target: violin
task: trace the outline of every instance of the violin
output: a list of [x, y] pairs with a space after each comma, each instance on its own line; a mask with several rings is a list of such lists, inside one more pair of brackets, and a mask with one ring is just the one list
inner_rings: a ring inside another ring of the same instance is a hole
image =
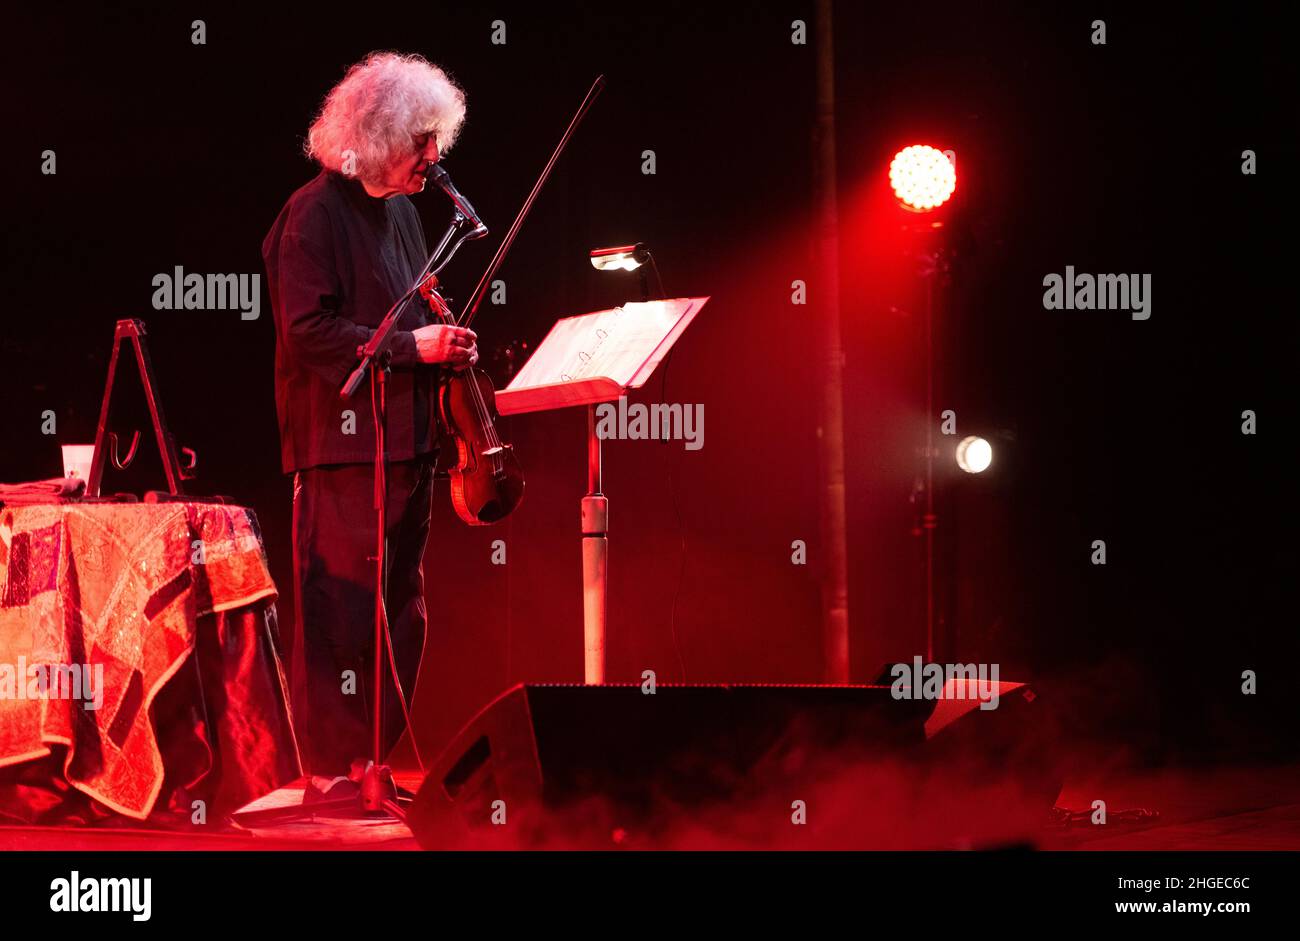
[[[475, 367], [467, 367], [461, 371], [442, 368], [438, 386], [437, 405], [447, 439], [455, 445], [456, 461], [449, 469], [453, 507], [462, 520], [471, 525], [487, 525], [498, 522], [511, 513], [521, 503], [525, 482], [521, 466], [512, 446], [502, 441], [495, 427], [497, 416], [494, 385], [486, 372]], [[456, 318], [438, 289], [437, 275], [430, 273], [420, 285], [419, 292], [435, 315], [446, 325], [456, 326]]]
[[[446, 434], [455, 444], [457, 461], [449, 470], [453, 505], [460, 518], [471, 525], [486, 525], [500, 521], [510, 514], [522, 500], [524, 481], [521, 467], [511, 445], [502, 442], [495, 428], [497, 413], [493, 383], [483, 370], [471, 366], [459, 371], [443, 368], [439, 381], [437, 406]], [[494, 275], [502, 263], [538, 195], [575, 130], [606, 83], [603, 75], [597, 77], [569, 124], [458, 319], [438, 290], [437, 269], [427, 275], [419, 284], [419, 291], [442, 324], [469, 327]], [[468, 222], [474, 211], [461, 212], [463, 197], [445, 185], [457, 208], [452, 227]], [[461, 241], [485, 235], [487, 230], [478, 219], [475, 231], [461, 236]]]

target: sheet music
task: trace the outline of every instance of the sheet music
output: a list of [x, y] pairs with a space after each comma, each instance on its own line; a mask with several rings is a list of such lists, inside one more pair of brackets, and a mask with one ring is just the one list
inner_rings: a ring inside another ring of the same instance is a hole
[[630, 383], [686, 313], [695, 306], [692, 299], [627, 303], [622, 307], [562, 319], [556, 323], [538, 350], [509, 385], [511, 391], [554, 384], [604, 378], [623, 389]]

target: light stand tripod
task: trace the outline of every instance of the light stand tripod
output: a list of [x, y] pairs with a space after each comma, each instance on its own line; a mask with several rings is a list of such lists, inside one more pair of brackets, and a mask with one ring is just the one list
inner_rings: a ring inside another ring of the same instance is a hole
[[948, 271], [948, 258], [941, 243], [927, 248], [916, 255], [919, 266], [918, 273], [925, 285], [926, 405], [925, 474], [925, 508], [922, 517], [922, 526], [925, 540], [926, 662], [935, 662], [937, 606], [935, 592], [935, 533], [938, 523], [934, 502], [934, 466], [936, 451], [933, 443], [934, 425], [934, 374], [935, 368], [934, 321], [936, 279]]

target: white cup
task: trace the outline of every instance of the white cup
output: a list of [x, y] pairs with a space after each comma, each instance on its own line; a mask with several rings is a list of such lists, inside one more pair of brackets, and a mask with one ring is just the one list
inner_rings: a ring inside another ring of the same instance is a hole
[[72, 445], [66, 444], [61, 446], [65, 477], [74, 477], [88, 482], [94, 455], [94, 444], [80, 444]]

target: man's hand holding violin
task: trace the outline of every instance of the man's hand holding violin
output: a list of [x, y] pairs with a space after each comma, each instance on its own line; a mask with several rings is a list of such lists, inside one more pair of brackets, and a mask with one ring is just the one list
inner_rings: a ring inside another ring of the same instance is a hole
[[479, 358], [476, 343], [477, 335], [472, 329], [452, 325], [434, 324], [421, 327], [413, 331], [417, 346], [417, 355], [422, 363], [436, 364], [447, 363], [455, 371], [460, 371], [476, 364]]

